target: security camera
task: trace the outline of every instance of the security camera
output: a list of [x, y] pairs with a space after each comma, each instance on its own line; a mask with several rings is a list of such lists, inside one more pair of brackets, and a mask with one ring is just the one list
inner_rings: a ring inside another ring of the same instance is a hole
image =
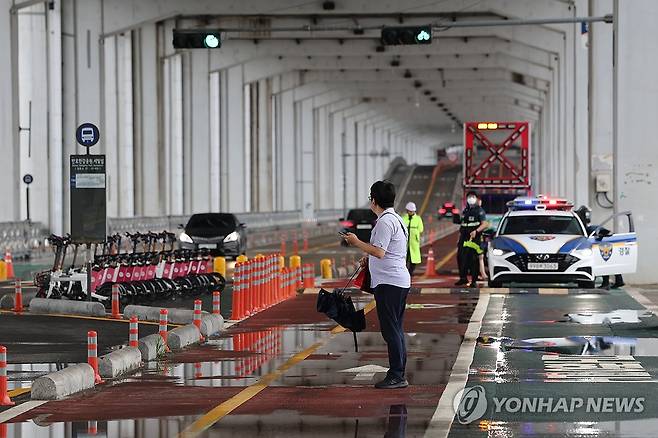
[[326, 11], [334, 10], [335, 8], [335, 3], [332, 1], [324, 1], [322, 5], [323, 10], [328, 10]]

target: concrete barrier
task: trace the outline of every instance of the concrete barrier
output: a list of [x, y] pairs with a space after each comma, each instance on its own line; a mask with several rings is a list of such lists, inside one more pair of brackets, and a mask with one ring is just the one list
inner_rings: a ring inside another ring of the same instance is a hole
[[140, 367], [142, 362], [142, 353], [138, 348], [132, 347], [126, 347], [112, 352], [99, 358], [99, 372], [102, 377], [107, 378], [113, 378], [130, 372]]
[[93, 387], [95, 382], [93, 368], [89, 365], [85, 363], [72, 365], [62, 370], [40, 377], [33, 382], [31, 389], [31, 398], [35, 400], [56, 400]]
[[101, 317], [106, 315], [105, 307], [102, 303], [96, 302], [79, 301], [58, 299], [35, 298], [31, 300], [29, 308], [30, 312], [46, 314], [66, 314], [90, 316], [97, 316]]
[[153, 334], [142, 338], [138, 339], [138, 348], [141, 354], [141, 361], [147, 362], [156, 360], [159, 354], [163, 354], [165, 350], [164, 342], [162, 338], [159, 334]]
[[[129, 305], [124, 308], [124, 318], [128, 319], [132, 316], [137, 316], [139, 320], [158, 322], [160, 317], [160, 313], [161, 307], [138, 305]], [[168, 312], [168, 322], [172, 324], [191, 324], [194, 319], [194, 311], [191, 309], [167, 308]]]
[[[0, 299], [0, 309], [10, 310], [14, 308], [14, 301], [15, 295], [12, 291], [12, 293], [8, 293], [4, 295]], [[22, 294], [23, 294], [23, 306], [29, 306], [31, 300], [36, 297], [37, 291], [35, 290], [29, 291], [23, 290]]]
[[188, 346], [200, 342], [200, 331], [194, 324], [190, 324], [174, 329], [168, 333], [168, 346], [173, 351], [179, 351]]
[[222, 316], [213, 314], [203, 314], [201, 318], [201, 334], [205, 336], [211, 336], [223, 330], [224, 326], [224, 320]]

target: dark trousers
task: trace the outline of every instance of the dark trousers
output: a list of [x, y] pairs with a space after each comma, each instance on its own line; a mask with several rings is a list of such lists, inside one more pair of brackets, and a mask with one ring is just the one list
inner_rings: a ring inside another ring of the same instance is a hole
[[467, 276], [471, 274], [472, 281], [476, 281], [479, 275], [479, 260], [478, 255], [474, 249], [463, 247], [464, 239], [460, 239], [458, 243], [457, 261], [458, 261], [459, 274], [460, 280], [467, 280]]
[[407, 266], [410, 276], [413, 276], [413, 274], [417, 265], [411, 262], [411, 255], [409, 250], [408, 249], [407, 256]]
[[403, 379], [405, 374], [407, 354], [403, 328], [403, 319], [409, 288], [402, 288], [385, 284], [380, 284], [375, 288], [374, 293], [378, 318], [382, 335], [387, 344], [389, 360], [389, 369], [387, 376], [392, 378]]

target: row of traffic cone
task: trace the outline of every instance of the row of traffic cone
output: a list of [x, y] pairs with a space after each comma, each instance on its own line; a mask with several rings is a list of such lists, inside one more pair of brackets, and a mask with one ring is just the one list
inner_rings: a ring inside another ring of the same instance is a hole
[[9, 280], [14, 279], [15, 276], [11, 252], [7, 251], [4, 256], [4, 260], [0, 260], [0, 281]]

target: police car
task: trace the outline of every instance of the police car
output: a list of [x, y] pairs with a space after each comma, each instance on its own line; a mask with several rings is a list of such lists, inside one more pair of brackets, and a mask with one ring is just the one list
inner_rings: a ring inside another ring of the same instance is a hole
[[[573, 209], [573, 204], [565, 200], [539, 196], [517, 198], [507, 204], [509, 210], [502, 218], [488, 249], [489, 287], [500, 287], [505, 283], [576, 283], [579, 287], [592, 288], [597, 276], [632, 273], [636, 271], [638, 247], [631, 212], [624, 212], [610, 218], [588, 234], [587, 229]], [[626, 216], [628, 220], [628, 233], [612, 234], [601, 226], [620, 216]]]

